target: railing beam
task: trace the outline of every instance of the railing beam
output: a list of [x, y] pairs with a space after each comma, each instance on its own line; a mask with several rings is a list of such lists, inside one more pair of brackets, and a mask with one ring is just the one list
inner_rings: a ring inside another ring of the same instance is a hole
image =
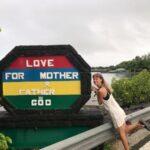
[[[114, 137], [114, 129], [112, 123], [106, 123], [102, 125], [84, 132], [75, 136], [71, 137], [67, 139], [51, 145], [46, 147], [40, 150], [78, 150], [80, 149], [85, 150], [89, 150], [92, 148], [97, 146]], [[146, 107], [148, 108], [145, 108], [136, 112], [132, 113], [127, 116], [128, 120], [130, 120], [134, 122], [138, 120], [136, 119], [142, 119], [146, 120], [150, 119], [150, 107]]]

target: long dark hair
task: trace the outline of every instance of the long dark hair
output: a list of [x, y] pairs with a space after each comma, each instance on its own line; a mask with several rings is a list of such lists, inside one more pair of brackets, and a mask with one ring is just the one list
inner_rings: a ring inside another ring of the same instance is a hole
[[104, 86], [110, 95], [112, 92], [112, 91], [105, 80], [101, 73], [95, 73], [95, 75], [94, 73], [92, 77], [95, 78], [93, 77], [97, 77], [101, 79], [102, 79], [102, 86]]

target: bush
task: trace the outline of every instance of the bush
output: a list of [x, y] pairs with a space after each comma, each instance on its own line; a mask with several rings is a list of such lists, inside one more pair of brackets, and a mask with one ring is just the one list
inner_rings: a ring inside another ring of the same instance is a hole
[[139, 73], [131, 78], [124, 78], [119, 80], [113, 79], [112, 83], [113, 93], [113, 94], [116, 99], [123, 107], [126, 106], [128, 107], [133, 104], [138, 104], [148, 102], [150, 102], [150, 72], [145, 70], [143, 70], [143, 71]]
[[12, 142], [11, 138], [7, 136], [3, 135], [5, 134], [0, 133], [0, 150], [7, 150], [8, 148], [8, 144], [11, 144]]

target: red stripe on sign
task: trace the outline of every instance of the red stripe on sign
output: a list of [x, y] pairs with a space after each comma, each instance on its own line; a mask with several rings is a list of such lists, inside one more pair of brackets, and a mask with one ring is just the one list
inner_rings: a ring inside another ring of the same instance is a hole
[[74, 67], [66, 57], [67, 56], [39, 56], [37, 57], [20, 57], [16, 59], [16, 60], [12, 62], [9, 68], [12, 69], [17, 69], [38, 68], [72, 68]]

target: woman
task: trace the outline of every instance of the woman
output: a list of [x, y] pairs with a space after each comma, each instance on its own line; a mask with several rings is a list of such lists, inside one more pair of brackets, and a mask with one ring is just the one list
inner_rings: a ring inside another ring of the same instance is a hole
[[93, 75], [93, 81], [97, 88], [93, 87], [92, 86], [92, 90], [96, 93], [98, 100], [99, 104], [103, 104], [105, 109], [107, 110], [111, 117], [113, 124], [115, 128], [119, 134], [122, 142], [124, 146], [125, 150], [129, 150], [129, 146], [126, 134], [131, 133], [136, 130], [144, 127], [144, 125], [140, 120], [138, 123], [134, 124], [128, 124], [126, 121], [126, 115], [124, 111], [115, 100], [110, 89], [106, 83], [103, 77], [100, 73], [97, 73]]

